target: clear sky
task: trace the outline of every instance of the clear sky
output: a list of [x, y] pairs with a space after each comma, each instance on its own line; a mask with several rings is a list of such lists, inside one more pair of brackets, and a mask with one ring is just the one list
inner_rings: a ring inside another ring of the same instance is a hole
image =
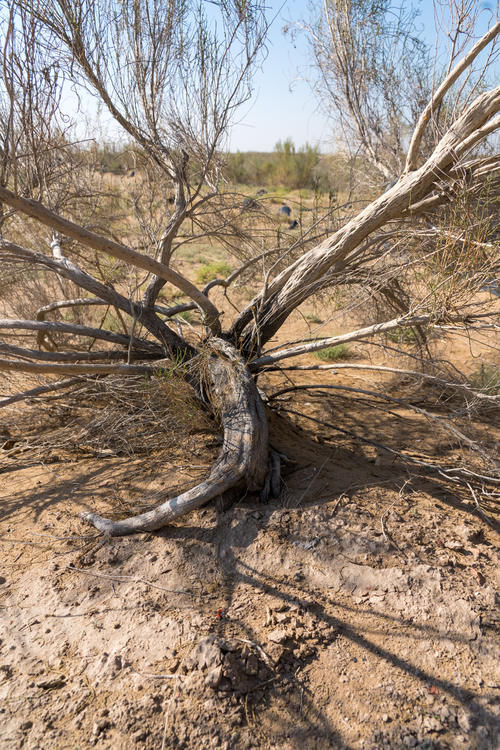
[[307, 79], [311, 79], [314, 75], [310, 51], [304, 34], [295, 34], [293, 41], [290, 34], [285, 35], [283, 29], [309, 18], [308, 0], [289, 0], [284, 3], [271, 2], [269, 7], [278, 14], [271, 27], [268, 43], [268, 54], [254, 81], [255, 92], [252, 100], [243, 106], [239, 113], [240, 122], [233, 127], [230, 138], [230, 150], [235, 151], [272, 151], [278, 141], [291, 137], [297, 146], [305, 144], [317, 145], [327, 151], [330, 138], [330, 128]]

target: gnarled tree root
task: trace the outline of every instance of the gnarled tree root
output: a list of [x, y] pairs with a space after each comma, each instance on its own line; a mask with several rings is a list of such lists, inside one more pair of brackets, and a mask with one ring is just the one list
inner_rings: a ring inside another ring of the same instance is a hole
[[231, 345], [220, 339], [211, 339], [211, 351], [207, 363], [207, 378], [209, 399], [214, 410], [220, 417], [224, 430], [224, 438], [222, 450], [207, 479], [191, 489], [142, 514], [117, 521], [110, 520], [93, 513], [85, 513], [81, 516], [101, 531], [111, 536], [118, 536], [155, 530], [199, 507], [235, 486], [244, 485], [249, 491], [259, 491], [264, 499], [279, 492], [279, 457], [272, 452], [269, 459], [268, 428], [265, 408], [251, 375], [238, 353]]

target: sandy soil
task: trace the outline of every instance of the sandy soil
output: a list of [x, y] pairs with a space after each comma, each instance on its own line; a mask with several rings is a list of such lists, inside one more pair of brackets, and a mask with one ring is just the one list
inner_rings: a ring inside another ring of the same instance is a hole
[[[473, 499], [439, 480], [411, 474], [401, 462], [369, 445], [300, 418], [272, 416], [272, 444], [291, 459], [284, 473], [281, 498], [263, 507], [254, 497], [240, 497], [231, 508], [216, 502], [156, 534], [120, 539], [103, 539], [77, 518], [80, 511], [90, 509], [108, 513], [136, 507], [141, 497], [193, 483], [206, 472], [218, 449], [216, 428], [194, 429], [186, 442], [133, 457], [104, 451], [84, 452], [77, 437], [42, 460], [4, 467], [0, 492], [2, 563], [0, 574], [0, 746], [7, 748], [196, 748], [297, 750], [319, 748], [471, 748], [482, 750], [500, 747], [499, 535], [476, 512]], [[458, 458], [460, 447], [438, 434], [428, 421], [397, 408], [379, 412], [354, 397], [333, 395], [317, 403], [312, 395], [297, 396], [289, 406], [373, 438], [443, 458]], [[493, 422], [479, 419], [473, 428], [493, 445], [500, 436]], [[62, 406], [57, 401], [44, 414], [58, 420]], [[14, 420], [18, 430], [24, 422], [20, 410]]]

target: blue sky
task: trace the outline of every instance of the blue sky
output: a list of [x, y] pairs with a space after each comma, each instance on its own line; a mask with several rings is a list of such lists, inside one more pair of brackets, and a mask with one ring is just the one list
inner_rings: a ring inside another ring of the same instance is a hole
[[[321, 110], [309, 82], [314, 76], [311, 54], [304, 34], [296, 34], [293, 40], [282, 32], [285, 26], [292, 26], [310, 18], [310, 3], [306, 0], [289, 0], [284, 3], [271, 2], [270, 7], [279, 13], [272, 26], [268, 43], [269, 53], [260, 71], [255, 77], [255, 89], [253, 99], [240, 110], [239, 123], [232, 128], [230, 139], [230, 149], [245, 151], [253, 150], [272, 151], [277, 141], [291, 137], [297, 147], [305, 144], [318, 145], [323, 152], [333, 148], [332, 125]], [[432, 0], [423, 0], [419, 5], [422, 9], [422, 26], [426, 25], [429, 30], [434, 27]]]
[[[318, 100], [309, 84], [315, 73], [307, 40], [304, 33], [284, 34], [284, 26], [293, 29], [295, 25], [311, 19], [310, 0], [268, 0], [269, 18], [275, 15], [270, 31], [267, 44], [268, 54], [254, 77], [254, 95], [238, 111], [227, 142], [230, 151], [273, 151], [276, 143], [290, 137], [298, 148], [306, 143], [318, 146], [323, 153], [335, 149], [331, 125], [320, 108]], [[122, 133], [105, 110], [101, 110], [96, 123], [96, 107], [85, 95], [82, 103], [88, 117], [88, 123], [84, 131], [92, 137], [98, 133], [103, 140], [116, 138], [117, 133]], [[420, 5], [426, 7], [430, 26], [434, 27], [432, 11], [433, 0], [421, 0]], [[321, 0], [311, 0], [316, 7], [323, 5]], [[78, 131], [82, 132], [81, 116]], [[71, 102], [69, 95], [65, 100], [67, 104]], [[76, 107], [76, 101], [69, 104]]]
[[[297, 146], [305, 144], [320, 145], [323, 150], [327, 150], [330, 134], [330, 128], [323, 113], [319, 111], [318, 102], [308, 81], [314, 74], [307, 42], [303, 34], [297, 34], [292, 41], [290, 34], [284, 35], [283, 28], [309, 18], [308, 2], [301, 0], [288, 0], [283, 6], [271, 28], [268, 44], [268, 54], [254, 81], [254, 97], [239, 111], [239, 123], [232, 128], [230, 139], [230, 150], [249, 151], [253, 150], [272, 151], [278, 141], [291, 137]], [[271, 3], [272, 8], [279, 8], [281, 4]]]
[[[273, 0], [267, 5], [278, 15], [272, 26], [269, 38], [269, 53], [260, 71], [255, 77], [253, 98], [239, 111], [239, 123], [232, 128], [229, 141], [231, 150], [252, 151], [272, 151], [277, 141], [291, 137], [298, 148], [305, 144], [318, 145], [324, 152], [335, 149], [332, 131], [332, 123], [328, 122], [308, 82], [314, 75], [310, 51], [304, 34], [297, 34], [294, 40], [283, 33], [283, 28], [310, 18], [310, 4], [308, 0], [290, 0], [280, 3]], [[434, 48], [436, 38], [433, 0], [414, 0], [414, 4], [421, 13], [417, 23], [424, 39]], [[483, 13], [478, 34], [484, 33], [492, 17], [497, 0], [477, 0], [478, 6], [488, 12]], [[321, 6], [321, 0], [313, 0], [316, 7]]]

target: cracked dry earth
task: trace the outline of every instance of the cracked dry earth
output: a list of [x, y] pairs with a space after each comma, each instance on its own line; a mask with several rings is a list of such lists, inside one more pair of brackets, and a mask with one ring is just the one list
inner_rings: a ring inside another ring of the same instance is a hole
[[500, 746], [499, 537], [464, 500], [426, 479], [410, 478], [402, 466], [377, 462], [368, 451], [346, 439], [328, 447], [297, 424], [287, 430], [274, 424], [286, 436], [279, 445], [295, 460], [285, 475], [281, 499], [263, 507], [247, 496], [228, 509], [217, 503], [194, 513], [158, 533], [120, 539], [103, 539], [78, 520], [78, 512], [90, 508], [109, 513], [111, 496], [124, 502], [159, 487], [157, 476], [175, 474], [188, 482], [193, 464], [209, 463], [216, 451], [193, 443], [190, 468], [171, 452], [154, 462], [120, 457], [59, 456], [58, 462], [12, 470], [2, 475], [2, 565], [0, 581], [0, 748], [192, 748], [251, 749], [353, 748], [492, 749]]

